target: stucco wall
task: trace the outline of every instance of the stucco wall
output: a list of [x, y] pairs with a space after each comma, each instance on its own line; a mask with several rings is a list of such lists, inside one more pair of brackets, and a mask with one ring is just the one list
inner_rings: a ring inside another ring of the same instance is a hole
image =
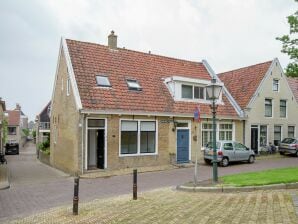
[[51, 152], [50, 157], [51, 165], [64, 171], [73, 174], [76, 172], [80, 173], [81, 169], [78, 160], [80, 152], [79, 148], [80, 136], [79, 117], [79, 113], [76, 108], [72, 86], [70, 84], [70, 93], [68, 97], [67, 94], [66, 88], [67, 83], [67, 79], [68, 75], [66, 61], [63, 53], [61, 53], [58, 70], [58, 74], [56, 78], [56, 85], [54, 91], [54, 98], [52, 99], [51, 118]]
[[[285, 77], [282, 73], [278, 64], [274, 63], [273, 65], [272, 74], [269, 74], [264, 81], [261, 87], [261, 91], [259, 93], [256, 97], [254, 102], [246, 112], [248, 116], [246, 124], [245, 133], [246, 145], [249, 146], [251, 145], [251, 125], [267, 125], [268, 138], [268, 142], [273, 142], [274, 138], [274, 125], [282, 125], [282, 139], [287, 136], [288, 129], [288, 125], [292, 125], [296, 126], [296, 136], [297, 134], [297, 127], [298, 123], [297, 114], [297, 104], [293, 95], [289, 87]], [[273, 118], [265, 117], [265, 98], [269, 98], [272, 99], [273, 105]], [[280, 118], [280, 100], [287, 100], [287, 118]], [[273, 79], [279, 79], [279, 91], [277, 92], [273, 91], [272, 88]]]

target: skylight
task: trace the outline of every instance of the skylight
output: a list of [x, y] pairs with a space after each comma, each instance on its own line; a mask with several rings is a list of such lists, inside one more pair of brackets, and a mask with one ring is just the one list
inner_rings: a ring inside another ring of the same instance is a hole
[[96, 77], [96, 81], [98, 86], [102, 86], [107, 87], [111, 86], [109, 79], [107, 76], [97, 75]]
[[127, 81], [127, 84], [130, 90], [141, 90], [142, 89], [140, 85], [137, 80], [129, 79], [125, 80]]

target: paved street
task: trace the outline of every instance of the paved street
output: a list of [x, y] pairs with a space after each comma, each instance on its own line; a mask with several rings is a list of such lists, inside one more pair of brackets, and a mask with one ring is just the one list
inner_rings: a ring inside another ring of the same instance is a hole
[[[11, 174], [11, 188], [9, 189], [0, 191], [0, 222], [4, 222], [19, 217], [23, 217], [54, 207], [64, 205], [68, 205], [72, 203], [73, 186], [73, 179], [63, 173], [45, 165], [40, 163], [36, 158], [35, 151], [35, 146], [29, 143], [20, 153], [20, 155], [7, 156], [9, 167]], [[116, 176], [108, 178], [88, 179], [81, 179], [80, 186], [80, 200], [85, 202], [97, 198], [103, 198], [130, 193], [132, 188], [132, 179], [131, 175], [125, 175], [121, 176]], [[189, 181], [193, 179], [193, 168], [178, 169], [165, 171], [145, 173], [139, 175], [138, 179], [139, 183], [138, 187], [141, 192], [163, 187], [174, 186]], [[222, 175], [247, 171], [252, 171], [279, 167], [298, 166], [298, 159], [294, 157], [286, 157], [278, 159], [259, 160], [254, 164], [235, 164], [225, 168], [219, 168], [219, 174]], [[200, 180], [210, 179], [213, 168], [210, 166], [200, 165], [199, 170]]]

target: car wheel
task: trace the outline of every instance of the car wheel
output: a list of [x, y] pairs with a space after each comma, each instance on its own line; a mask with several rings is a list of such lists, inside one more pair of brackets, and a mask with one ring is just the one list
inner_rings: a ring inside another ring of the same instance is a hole
[[211, 161], [207, 159], [204, 159], [205, 164], [210, 165]]
[[248, 160], [248, 164], [249, 162], [251, 164], [255, 162], [255, 157], [254, 156], [250, 156]]
[[227, 157], [223, 157], [223, 158], [220, 163], [221, 166], [223, 167], [227, 167], [229, 164], [229, 159]]
[[278, 152], [281, 154], [279, 155], [284, 155], [286, 153], [282, 152]]

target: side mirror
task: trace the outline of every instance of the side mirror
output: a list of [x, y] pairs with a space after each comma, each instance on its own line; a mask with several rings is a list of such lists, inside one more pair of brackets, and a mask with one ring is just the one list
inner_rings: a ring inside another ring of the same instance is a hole
[[250, 150], [247, 146], [246, 149], [248, 152]]

